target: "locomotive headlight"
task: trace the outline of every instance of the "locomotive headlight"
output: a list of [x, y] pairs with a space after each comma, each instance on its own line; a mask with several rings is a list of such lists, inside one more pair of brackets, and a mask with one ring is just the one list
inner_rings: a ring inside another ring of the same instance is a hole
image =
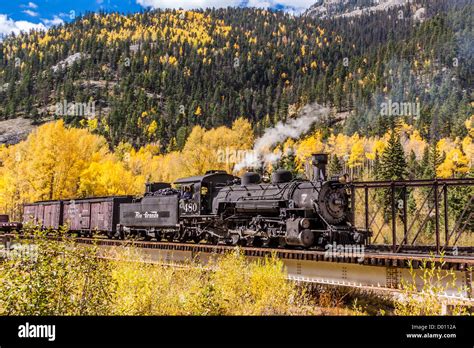
[[310, 220], [306, 218], [302, 218], [300, 221], [300, 226], [304, 229], [308, 229], [310, 227], [311, 223], [311, 221]]

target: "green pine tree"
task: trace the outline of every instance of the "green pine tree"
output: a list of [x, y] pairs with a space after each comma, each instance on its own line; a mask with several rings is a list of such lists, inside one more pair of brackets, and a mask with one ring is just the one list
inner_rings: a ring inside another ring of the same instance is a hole
[[420, 171], [419, 167], [420, 167], [417, 160], [415, 152], [412, 150], [410, 153], [408, 160], [407, 166], [408, 172], [408, 178], [411, 179], [416, 179], [419, 175], [419, 171]]
[[328, 170], [328, 175], [329, 177], [337, 175], [342, 173], [343, 169], [343, 168], [342, 164], [337, 155], [333, 155], [335, 156], [331, 156], [329, 163]]
[[[379, 180], [402, 180], [406, 178], [407, 174], [407, 165], [403, 148], [400, 141], [399, 135], [392, 129], [391, 135], [387, 145], [382, 154], [380, 162], [380, 169], [376, 172]], [[384, 189], [379, 192], [379, 203], [383, 206], [384, 218], [386, 222], [390, 221], [392, 217], [392, 213], [391, 189]], [[401, 193], [400, 189], [394, 189], [395, 199], [399, 198]], [[397, 212], [401, 217], [402, 212]]]
[[276, 168], [282, 169], [290, 171], [293, 175], [294, 178], [298, 173], [296, 166], [295, 157], [295, 155], [293, 151], [289, 151], [282, 155], [282, 156], [278, 162]]
[[407, 174], [407, 165], [403, 148], [400, 141], [399, 135], [394, 131], [392, 131], [387, 146], [383, 152], [381, 157], [380, 166], [380, 178], [386, 180], [402, 180], [406, 178]]
[[444, 154], [441, 154], [439, 150], [436, 145], [436, 142], [433, 141], [427, 149], [427, 156], [426, 163], [422, 163], [426, 166], [424, 166], [424, 170], [423, 177], [428, 179], [432, 179], [436, 177], [436, 169], [444, 160]]

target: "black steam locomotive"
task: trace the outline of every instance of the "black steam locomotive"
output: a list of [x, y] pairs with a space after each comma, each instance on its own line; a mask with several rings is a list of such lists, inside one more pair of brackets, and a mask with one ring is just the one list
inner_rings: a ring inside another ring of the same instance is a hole
[[136, 202], [120, 204], [120, 220], [115, 237], [126, 238], [133, 236], [141, 236], [148, 239], [175, 241], [193, 241], [197, 243], [203, 240], [216, 244], [222, 242], [232, 245], [275, 246], [295, 246], [307, 248], [334, 242], [341, 244], [363, 244], [367, 242], [368, 232], [356, 229], [351, 223], [350, 194], [347, 189], [346, 176], [326, 180], [327, 154], [317, 154], [312, 156], [313, 172], [312, 180], [293, 179], [291, 172], [283, 170], [274, 172], [269, 183], [263, 183], [260, 174], [251, 171], [239, 178], [222, 171], [211, 171], [202, 176], [184, 178], [175, 182], [175, 189], [166, 183], [148, 183], [145, 196]]
[[289, 171], [281, 170], [274, 172], [269, 183], [265, 183], [257, 172], [249, 172], [239, 178], [222, 171], [210, 171], [201, 176], [184, 178], [176, 181], [174, 187], [167, 183], [148, 183], [143, 197], [138, 199], [131, 196], [85, 198], [81, 199], [38, 202], [24, 205], [23, 222], [24, 226], [35, 225], [43, 229], [57, 229], [64, 224], [72, 232], [88, 236], [98, 233], [121, 239], [137, 238], [199, 243], [203, 241], [233, 245], [310, 247], [329, 243], [346, 244], [365, 244], [368, 240], [368, 231], [356, 229], [352, 223], [352, 211], [350, 195], [347, 188], [347, 177], [343, 176], [326, 180], [327, 154], [317, 154], [312, 156], [313, 174], [311, 180], [294, 179]]

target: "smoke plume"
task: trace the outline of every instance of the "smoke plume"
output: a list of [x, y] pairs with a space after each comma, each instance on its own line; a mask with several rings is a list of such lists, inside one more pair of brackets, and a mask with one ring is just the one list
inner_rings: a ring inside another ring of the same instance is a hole
[[285, 123], [279, 122], [273, 127], [266, 129], [262, 137], [258, 138], [255, 143], [252, 151], [249, 151], [241, 162], [236, 164], [234, 168], [234, 173], [244, 168], [258, 168], [265, 164], [269, 164], [274, 163], [280, 159], [281, 155], [270, 152], [273, 147], [289, 138], [296, 139], [309, 130], [315, 122], [322, 121], [329, 115], [330, 110], [315, 103], [302, 107], [299, 117], [290, 120]]

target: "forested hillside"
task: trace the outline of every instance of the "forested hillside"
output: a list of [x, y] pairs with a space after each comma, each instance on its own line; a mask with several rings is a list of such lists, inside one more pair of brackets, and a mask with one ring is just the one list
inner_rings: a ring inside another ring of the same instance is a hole
[[[266, 128], [294, 116], [302, 106], [315, 101], [334, 110], [330, 125], [334, 133], [343, 132], [351, 137], [356, 132], [362, 136], [383, 136], [394, 123], [402, 121], [411, 126], [428, 142], [446, 137], [463, 137], [467, 135], [466, 121], [472, 113], [472, 20], [473, 6], [470, 1], [419, 1], [367, 15], [321, 19], [256, 9], [236, 8], [200, 11], [149, 11], [126, 16], [118, 14], [88, 14], [70, 23], [45, 31], [7, 37], [0, 45], [0, 119], [27, 118], [38, 124], [56, 118], [63, 118], [67, 124], [86, 128], [102, 136], [114, 147], [124, 140], [136, 147], [154, 142], [161, 153], [182, 149], [195, 124], [207, 128], [229, 126], [240, 117], [249, 120], [258, 137]], [[409, 112], [383, 113], [382, 103], [411, 103], [416, 107]], [[89, 113], [69, 107], [71, 103], [83, 103], [94, 108]], [[423, 19], [413, 15], [421, 9], [424, 14]]]

